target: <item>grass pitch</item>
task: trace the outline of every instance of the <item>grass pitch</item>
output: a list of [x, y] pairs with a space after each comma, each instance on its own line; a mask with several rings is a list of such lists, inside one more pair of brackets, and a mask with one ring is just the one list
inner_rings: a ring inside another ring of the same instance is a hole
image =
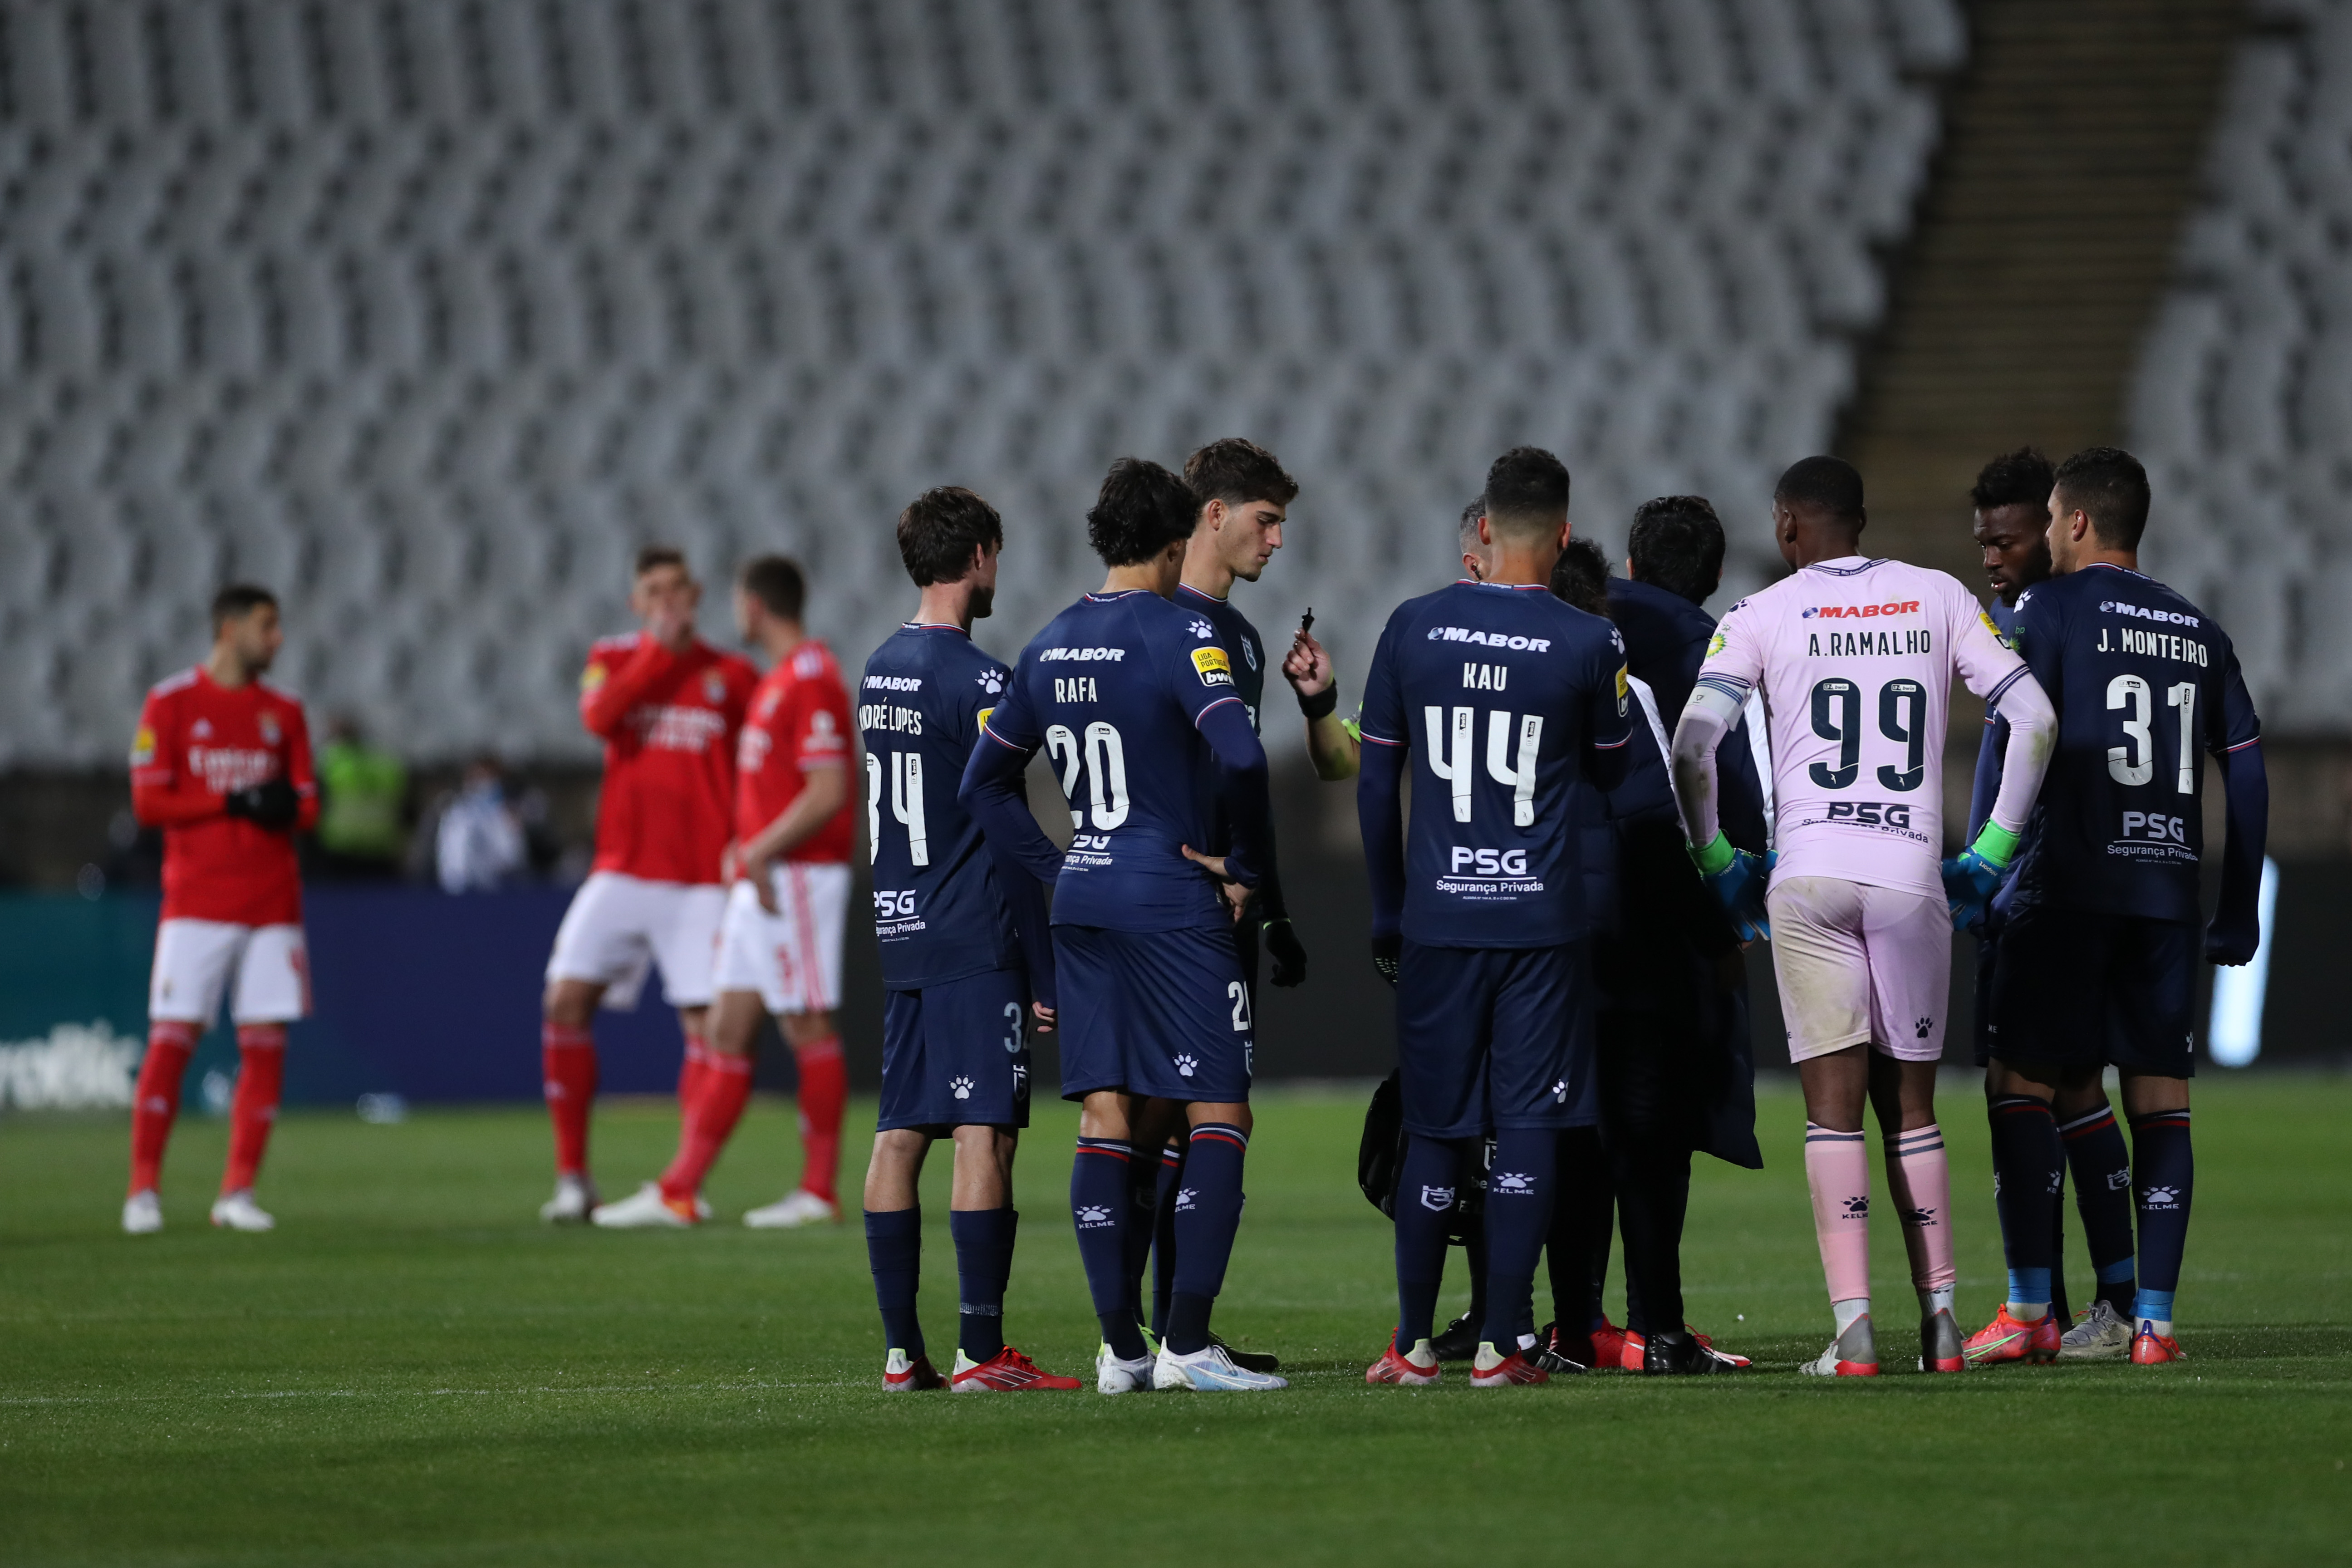
[[[429, 1114], [393, 1127], [318, 1113], [286, 1118], [261, 1192], [281, 1226], [264, 1237], [215, 1234], [203, 1222], [226, 1129], [192, 1117], [172, 1151], [164, 1235], [135, 1240], [115, 1231], [125, 1136], [113, 1119], [20, 1117], [0, 1124], [0, 1560], [9, 1563], [1408, 1563], [1996, 1561], [2023, 1552], [2083, 1563], [2342, 1562], [2352, 1556], [2351, 1082], [2274, 1076], [2200, 1084], [2199, 1192], [2181, 1305], [2185, 1365], [2040, 1368], [1824, 1384], [1790, 1373], [1826, 1341], [1827, 1321], [1801, 1178], [1800, 1106], [1786, 1089], [1764, 1094], [1765, 1173], [1701, 1162], [1686, 1251], [1692, 1316], [1760, 1367], [1742, 1377], [1669, 1384], [1610, 1373], [1515, 1391], [1367, 1389], [1360, 1376], [1392, 1321], [1387, 1227], [1352, 1187], [1360, 1096], [1272, 1092], [1261, 1098], [1245, 1224], [1218, 1321], [1231, 1339], [1279, 1351], [1295, 1386], [1277, 1396], [887, 1396], [877, 1389], [880, 1344], [859, 1230], [752, 1234], [731, 1220], [780, 1191], [793, 1164], [787, 1108], [758, 1105], [709, 1190], [724, 1221], [695, 1233], [552, 1231], [531, 1217], [547, 1187], [544, 1121], [528, 1110]], [[1024, 1229], [1007, 1314], [1013, 1339], [1050, 1370], [1086, 1373], [1097, 1341], [1066, 1215], [1071, 1110], [1045, 1104], [1021, 1160]], [[1955, 1152], [1965, 1327], [1986, 1317], [2002, 1291], [1981, 1113], [1969, 1076], [1948, 1077], [1944, 1123]], [[663, 1163], [675, 1122], [661, 1108], [617, 1107], [599, 1119], [598, 1166], [616, 1192]], [[954, 1301], [942, 1149], [927, 1175], [926, 1327], [944, 1363]], [[1897, 1347], [1911, 1308], [1892, 1218], [1874, 1235], [1875, 1289]]]

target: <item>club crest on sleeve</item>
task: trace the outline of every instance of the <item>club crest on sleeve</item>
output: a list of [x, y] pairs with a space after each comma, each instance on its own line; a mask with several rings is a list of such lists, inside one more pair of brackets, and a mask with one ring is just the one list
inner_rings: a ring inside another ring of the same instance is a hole
[[1191, 659], [1204, 686], [1231, 686], [1233, 682], [1229, 658], [1222, 647], [1209, 647], [1192, 649]]

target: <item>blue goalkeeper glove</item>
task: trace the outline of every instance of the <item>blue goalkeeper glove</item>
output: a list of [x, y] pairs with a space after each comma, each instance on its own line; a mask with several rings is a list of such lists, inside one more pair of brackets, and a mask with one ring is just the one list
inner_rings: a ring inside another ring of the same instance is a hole
[[1774, 858], [1736, 849], [1719, 830], [1713, 841], [1705, 847], [1689, 846], [1689, 853], [1702, 878], [1728, 916], [1741, 943], [1771, 936], [1764, 899]]
[[1988, 820], [1972, 846], [1958, 856], [1942, 861], [1941, 873], [1955, 931], [1981, 931], [1990, 902], [2006, 879], [2021, 837]]

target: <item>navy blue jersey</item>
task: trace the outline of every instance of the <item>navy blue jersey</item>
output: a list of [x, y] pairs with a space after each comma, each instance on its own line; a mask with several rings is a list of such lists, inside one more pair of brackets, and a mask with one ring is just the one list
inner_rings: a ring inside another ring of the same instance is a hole
[[1515, 948], [1547, 946], [1578, 939], [1588, 930], [1576, 795], [1587, 749], [1622, 749], [1636, 722], [1620, 637], [1609, 622], [1565, 605], [1543, 587], [1461, 582], [1404, 604], [1392, 614], [1376, 647], [1361, 713], [1362, 742], [1411, 752], [1412, 806], [1405, 835], [1403, 936], [1428, 946]]
[[1145, 932], [1231, 924], [1212, 879], [1180, 853], [1182, 846], [1207, 845], [1216, 797], [1202, 782], [1214, 773], [1196, 724], [1210, 709], [1240, 702], [1229, 658], [1204, 618], [1146, 590], [1086, 595], [1050, 623], [1019, 656], [1003, 700], [987, 721], [988, 737], [1025, 755], [1045, 749], [1068, 801], [1075, 836], [1060, 864], [1052, 916], [1054, 923]]
[[[1717, 623], [1703, 608], [1679, 595], [1636, 579], [1612, 576], [1605, 584], [1610, 615], [1625, 646], [1628, 673], [1650, 686], [1659, 718], [1669, 737], [1694, 689]], [[1760, 855], [1769, 845], [1763, 795], [1743, 721], [1736, 724], [1718, 752], [1718, 816], [1722, 829], [1734, 846]], [[1630, 765], [1637, 774], [1645, 769], [1638, 759]]]
[[867, 660], [855, 700], [866, 755], [868, 836], [872, 856], [875, 915], [885, 986], [913, 991], [986, 971], [1018, 967], [1012, 915], [979, 826], [957, 797], [961, 775], [985, 715], [998, 702], [1010, 675], [1005, 667], [954, 626], [902, 625]]
[[[1202, 622], [1227, 656], [1234, 690], [1248, 713], [1252, 731], [1262, 733], [1260, 709], [1264, 688], [1265, 658], [1262, 640], [1254, 626], [1226, 599], [1219, 599], [1180, 583], [1172, 602]], [[1232, 847], [1231, 826], [1213, 801], [1217, 776], [1213, 760], [1204, 746], [1201, 748], [1199, 788], [1212, 799], [1212, 822], [1206, 853], [1223, 855]], [[1202, 635], [1197, 624], [1191, 628], [1194, 637]]]
[[2203, 612], [2161, 583], [2119, 566], [2095, 564], [2027, 588], [2016, 605], [2020, 651], [2058, 710], [2058, 744], [2026, 830], [2012, 900], [2185, 922], [2198, 921], [2203, 759], [2256, 744], [2261, 731], [2230, 639]]
[[[1972, 843], [1988, 820], [1999, 792], [2010, 732], [2007, 723], [1996, 710], [1988, 711], [1972, 783], [1971, 800], [1964, 843]], [[2019, 646], [2016, 610], [1996, 596], [1986, 609], [2005, 644], [2014, 649]]]

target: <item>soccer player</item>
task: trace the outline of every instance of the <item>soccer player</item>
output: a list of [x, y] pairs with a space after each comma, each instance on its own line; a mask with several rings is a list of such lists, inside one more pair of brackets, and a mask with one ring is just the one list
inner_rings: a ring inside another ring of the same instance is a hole
[[615, 1227], [691, 1225], [703, 1215], [699, 1185], [737, 1125], [751, 1090], [754, 1048], [761, 1023], [773, 1013], [796, 1060], [805, 1173], [800, 1186], [777, 1204], [749, 1211], [744, 1221], [754, 1227], [787, 1228], [839, 1218], [835, 1187], [847, 1081], [831, 1010], [837, 997], [853, 829], [849, 786], [851, 722], [848, 700], [831, 649], [803, 630], [805, 581], [796, 563], [770, 554], [748, 562], [738, 574], [732, 606], [741, 637], [766, 656], [771, 667], [752, 693], [735, 748], [733, 880], [721, 918], [708, 1043], [689, 1039], [681, 1084], [681, 1132], [677, 1156], [660, 1179], [625, 1201], [595, 1210], [595, 1224]]
[[[1486, 1135], [1496, 1140], [1484, 1218], [1487, 1259], [1486, 1319], [1471, 1374], [1475, 1388], [1545, 1383], [1550, 1373], [1533, 1364], [1532, 1275], [1549, 1222], [1560, 1131], [1596, 1123], [1588, 931], [1575, 791], [1581, 781], [1605, 790], [1620, 781], [1632, 718], [1622, 647], [1610, 624], [1555, 599], [1547, 585], [1569, 533], [1569, 472], [1551, 453], [1520, 447], [1497, 458], [1488, 472], [1480, 539], [1490, 548], [1489, 582], [1460, 582], [1398, 607], [1377, 644], [1362, 709], [1359, 811], [1374, 905], [1373, 959], [1396, 986], [1401, 1101], [1408, 1140], [1400, 1182], [1394, 1241], [1401, 1314], [1389, 1347], [1365, 1374], [1370, 1384], [1429, 1384], [1441, 1371], [1430, 1341], [1446, 1246], [1447, 1215]], [[1410, 766], [1412, 803], [1409, 833], [1402, 799]]]
[[240, 1057], [226, 1172], [209, 1218], [215, 1226], [248, 1232], [269, 1231], [275, 1223], [251, 1193], [279, 1105], [289, 1022], [308, 1015], [309, 985], [294, 834], [314, 825], [320, 806], [306, 722], [299, 700], [262, 680], [284, 641], [278, 604], [267, 588], [239, 584], [221, 589], [211, 605], [214, 644], [205, 662], [157, 683], [145, 698], [130, 756], [133, 809], [141, 824], [163, 830], [163, 906], [151, 977], [149, 1043], [134, 1090], [129, 1190], [121, 1222], [134, 1236], [161, 1230], [160, 1172], [194, 1047], [227, 997]]
[[[1108, 1394], [1145, 1387], [1247, 1392], [1286, 1387], [1283, 1378], [1242, 1368], [1215, 1342], [1209, 1326], [1241, 1216], [1254, 1043], [1250, 999], [1232, 928], [1269, 856], [1266, 760], [1235, 687], [1230, 659], [1205, 619], [1172, 603], [1198, 506], [1183, 479], [1155, 464], [1130, 457], [1114, 463], [1088, 515], [1088, 539], [1108, 570], [1104, 586], [1058, 615], [1021, 654], [1004, 698], [985, 723], [961, 792], [991, 843], [1056, 889], [1052, 916], [1065, 1096], [1083, 1107], [1070, 1194], [1077, 1238], [1103, 1336], [1096, 1386]], [[1149, 1354], [1135, 1314], [1126, 1229], [1142, 1221], [1131, 1204], [1129, 1167], [1139, 1150], [1157, 1151], [1169, 1134], [1163, 1106], [1189, 1126], [1184, 1183], [1175, 1206], [1177, 1278], [1158, 1355]], [[1055, 851], [1026, 807], [1021, 773], [1039, 749], [1048, 750], [1068, 803], [1075, 833], [1066, 857]], [[1201, 852], [1221, 812], [1234, 846], [1223, 858]], [[1202, 785], [1212, 764], [1219, 783], [1213, 796]]]
[[[2172, 1321], [2193, 1184], [2189, 1110], [2196, 958], [2228, 966], [2248, 963], [2259, 943], [2258, 895], [2267, 825], [2267, 786], [2258, 723], [2229, 637], [2200, 608], [2137, 570], [2151, 494], [2142, 465], [2117, 448], [2090, 447], [2057, 467], [2048, 506], [2052, 577], [2021, 593], [2016, 614], [2025, 658], [2056, 705], [2056, 752], [2000, 902], [1987, 1034], [1997, 1199], [2010, 1276], [2009, 1300], [1967, 1348], [1973, 1363], [2051, 1359], [2061, 1351], [2060, 1326], [2050, 1310], [2052, 1194], [2067, 1163], [2054, 1108], [2084, 1104], [2108, 1065], [2117, 1068], [2132, 1131], [2131, 1169], [2137, 1218], [2137, 1279], [2129, 1354], [2134, 1364], [2158, 1364], [2181, 1357]], [[2221, 760], [2227, 815], [2218, 912], [2199, 932], [2204, 754]], [[1998, 876], [1964, 856], [1947, 869], [1958, 904], [1982, 904]]]
[[[1830, 1347], [1801, 1370], [1822, 1375], [1876, 1375], [1879, 1361], [1869, 1309], [1868, 1162], [1861, 1123], [1866, 1097], [1876, 1113], [1921, 1310], [1921, 1370], [1960, 1372], [1966, 1364], [1951, 1309], [1955, 1273], [1948, 1209], [1948, 1170], [1932, 1102], [1948, 1000], [1950, 935], [1940, 862], [1941, 749], [1954, 671], [2011, 722], [2001, 792], [1971, 853], [2006, 865], [2047, 762], [2051, 711], [2040, 687], [1959, 583], [1947, 574], [1860, 553], [1865, 514], [1861, 475], [1840, 458], [1804, 458], [1782, 474], [1772, 502], [1776, 541], [1793, 574], [1730, 607], [1722, 619], [1673, 741], [1676, 790], [1691, 854], [1743, 933], [1769, 934], [1790, 1040], [1806, 1100], [1806, 1172], [1837, 1332]], [[1716, 747], [1758, 688], [1768, 710], [1777, 818], [1775, 865], [1751, 854], [1735, 849], [1718, 828]]]
[[682, 1117], [690, 1117], [711, 994], [714, 949], [725, 900], [720, 868], [732, 826], [735, 742], [757, 675], [746, 659], [711, 648], [694, 635], [700, 590], [678, 549], [650, 544], [636, 555], [630, 602], [642, 630], [595, 643], [581, 679], [583, 727], [606, 743], [595, 859], [559, 928], [547, 969], [541, 1034], [544, 1090], [555, 1134], [557, 1177], [554, 1195], [540, 1211], [546, 1222], [586, 1221], [598, 1205], [588, 1163], [588, 1131], [597, 1079], [592, 1020], [599, 1005], [633, 1009], [650, 967], [658, 963], [667, 998], [677, 1008], [688, 1054], [680, 1085]]
[[[991, 613], [1003, 533], [998, 512], [968, 489], [928, 490], [902, 512], [897, 526], [900, 555], [920, 595], [917, 613], [866, 661], [856, 717], [866, 742], [867, 813], [886, 1004], [882, 1106], [864, 1192], [866, 1242], [887, 1340], [884, 1387], [896, 1391], [950, 1386], [957, 1392], [1076, 1390], [1080, 1380], [1045, 1373], [1003, 1339], [1003, 1304], [1017, 1226], [1011, 1178], [1019, 1130], [1027, 1125], [1030, 1086], [1024, 1010], [1045, 1032], [1054, 1020], [1050, 942], [1041, 887], [1014, 861], [997, 862], [957, 795], [967, 762], [1011, 672], [971, 642], [971, 622]], [[960, 1279], [959, 1349], [948, 1381], [929, 1362], [916, 1310], [921, 1226], [918, 1181], [933, 1139], [954, 1142], [950, 1223]]]
[[[1200, 503], [1174, 603], [1196, 613], [1213, 627], [1254, 731], [1261, 731], [1265, 650], [1257, 630], [1229, 599], [1234, 581], [1255, 582], [1282, 542], [1282, 529], [1297, 485], [1269, 452], [1242, 438], [1224, 438], [1193, 452], [1183, 473]], [[1274, 961], [1272, 983], [1293, 987], [1305, 979], [1306, 955], [1286, 911], [1270, 838], [1256, 888], [1235, 924], [1234, 936], [1253, 1007], [1258, 990], [1261, 940]], [[1181, 1131], [1161, 1149], [1157, 1167], [1140, 1157], [1129, 1168], [1137, 1182], [1135, 1203], [1156, 1213], [1153, 1227], [1130, 1231], [1130, 1246], [1153, 1253], [1152, 1333], [1163, 1336], [1175, 1273], [1174, 1206], [1181, 1189], [1184, 1140]], [[1225, 1348], [1237, 1364], [1263, 1373], [1279, 1370], [1277, 1357]], [[1221, 819], [1213, 825], [1207, 852], [1221, 856], [1230, 846], [1230, 828]], [[1214, 795], [1213, 767], [1202, 779], [1203, 791]]]

